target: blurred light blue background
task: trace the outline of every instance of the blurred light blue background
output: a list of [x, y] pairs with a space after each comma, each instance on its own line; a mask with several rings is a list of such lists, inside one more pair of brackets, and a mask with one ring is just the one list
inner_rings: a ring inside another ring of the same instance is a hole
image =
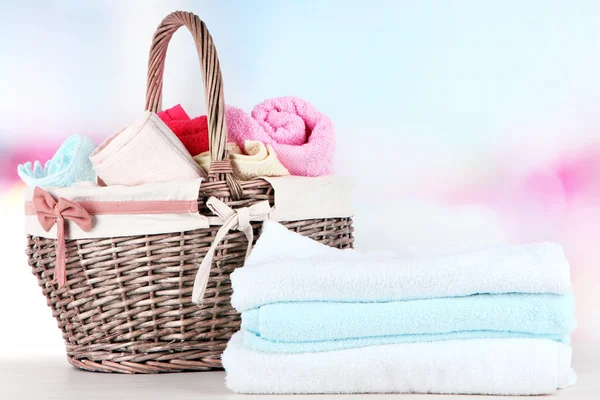
[[[355, 175], [364, 185], [371, 185], [372, 175], [356, 173], [357, 158], [366, 169], [423, 170], [422, 180], [398, 174], [404, 192], [422, 189], [438, 194], [448, 188], [429, 189], [423, 179], [458, 181], [464, 173], [473, 174], [473, 162], [484, 172], [494, 169], [487, 159], [497, 146], [515, 146], [513, 142], [521, 139], [535, 160], [555, 155], [557, 146], [596, 140], [595, 131], [587, 126], [595, 122], [595, 110], [600, 101], [599, 2], [593, 1], [380, 1], [293, 1], [289, 0], [233, 1], [25, 1], [2, 5], [0, 18], [5, 34], [0, 43], [0, 77], [1, 146], [6, 149], [42, 137], [61, 139], [76, 131], [102, 138], [131, 121], [143, 110], [147, 56], [152, 34], [159, 21], [174, 9], [192, 10], [206, 21], [218, 48], [225, 79], [226, 102], [247, 109], [266, 98], [292, 94], [310, 100], [335, 121], [339, 138], [338, 171]], [[165, 80], [165, 106], [181, 103], [195, 115], [204, 111], [200, 75], [190, 35], [179, 31], [170, 49]], [[533, 130], [549, 129], [543, 136]]]

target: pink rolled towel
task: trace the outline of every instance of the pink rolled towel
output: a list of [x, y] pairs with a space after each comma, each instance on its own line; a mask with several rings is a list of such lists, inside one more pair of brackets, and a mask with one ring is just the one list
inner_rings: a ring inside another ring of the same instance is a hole
[[230, 141], [235, 141], [242, 149], [246, 140], [257, 140], [273, 147], [280, 161], [289, 171], [291, 175], [304, 176], [319, 176], [333, 173], [333, 158], [335, 146], [334, 129], [333, 125], [329, 118], [316, 109], [313, 105], [297, 97], [288, 96], [267, 100], [255, 106], [251, 116], [239, 108], [228, 106], [226, 112], [226, 117]]

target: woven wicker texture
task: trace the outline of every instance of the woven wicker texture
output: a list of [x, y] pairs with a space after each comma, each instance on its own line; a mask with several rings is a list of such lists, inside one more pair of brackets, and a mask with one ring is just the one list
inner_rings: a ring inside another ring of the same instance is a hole
[[[192, 287], [199, 263], [206, 254], [220, 226], [179, 233], [98, 239], [67, 240], [67, 283], [61, 289], [53, 282], [57, 240], [28, 236], [27, 256], [31, 267], [63, 334], [69, 362], [76, 367], [91, 371], [129, 373], [150, 373], [221, 369], [220, 356], [232, 334], [239, 329], [240, 317], [230, 304], [231, 288], [229, 276], [234, 269], [243, 266], [247, 243], [244, 233], [233, 231], [217, 246], [203, 303], [199, 306], [191, 302]], [[150, 55], [146, 109], [160, 111], [164, 62], [169, 40], [176, 30], [184, 25], [192, 32], [200, 58], [205, 88], [213, 163], [208, 182], [203, 183], [199, 197], [200, 213], [211, 215], [205, 204], [208, 197], [215, 196], [233, 208], [244, 207], [266, 199], [273, 205], [274, 193], [267, 181], [237, 182], [232, 178], [226, 152], [227, 132], [224, 113], [223, 87], [218, 60], [211, 37], [202, 21], [191, 13], [175, 12], [164, 19], [155, 33]], [[291, 221], [284, 224], [290, 229], [332, 247], [349, 248], [354, 243], [351, 218]], [[260, 223], [254, 223], [255, 239], [259, 236]]]

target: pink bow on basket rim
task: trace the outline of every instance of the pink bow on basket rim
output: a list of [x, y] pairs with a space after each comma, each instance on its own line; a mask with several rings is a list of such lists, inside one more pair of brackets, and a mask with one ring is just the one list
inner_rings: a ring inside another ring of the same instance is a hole
[[41, 226], [47, 232], [57, 223], [57, 241], [56, 258], [54, 275], [59, 287], [62, 288], [66, 283], [66, 254], [65, 231], [65, 220], [74, 221], [83, 231], [88, 232], [92, 226], [92, 216], [79, 204], [62, 197], [57, 201], [46, 191], [36, 186], [33, 193], [32, 205]]

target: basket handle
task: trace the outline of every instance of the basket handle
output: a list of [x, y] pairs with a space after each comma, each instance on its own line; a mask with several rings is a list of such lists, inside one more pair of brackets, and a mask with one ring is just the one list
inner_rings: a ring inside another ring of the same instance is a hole
[[190, 12], [176, 11], [164, 18], [154, 34], [149, 56], [146, 101], [146, 111], [159, 112], [162, 108], [162, 98], [163, 76], [168, 45], [173, 35], [180, 27], [185, 25], [193, 36], [200, 62], [206, 102], [209, 134], [209, 143], [211, 158], [211, 169], [209, 173], [209, 180], [225, 180], [235, 201], [243, 196], [242, 188], [232, 175], [231, 165], [228, 159], [227, 140], [228, 135], [225, 114], [225, 106], [222, 79], [218, 56], [211, 36], [204, 22], [196, 15]]

